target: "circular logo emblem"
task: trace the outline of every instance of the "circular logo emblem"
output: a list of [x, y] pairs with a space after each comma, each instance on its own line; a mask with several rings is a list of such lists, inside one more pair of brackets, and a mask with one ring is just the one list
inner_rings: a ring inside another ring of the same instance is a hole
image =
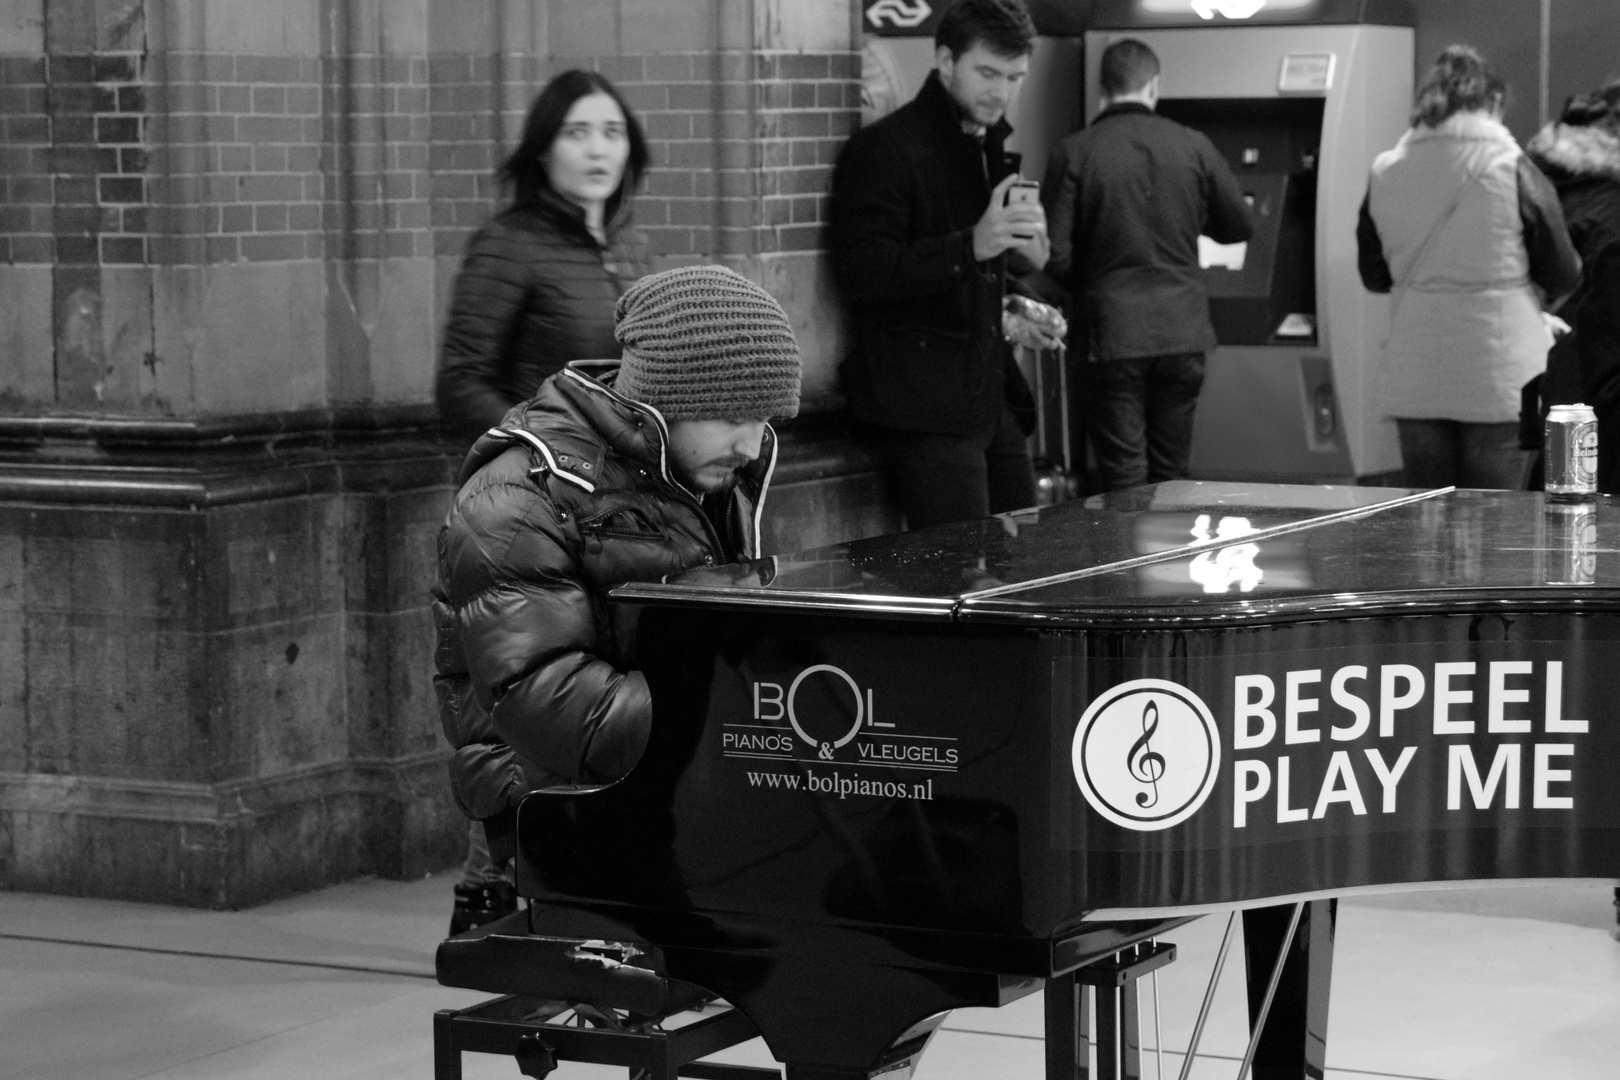
[[1072, 744], [1072, 767], [1079, 786], [1090, 806], [1110, 822], [1137, 831], [1160, 831], [1185, 821], [1203, 805], [1215, 785], [1220, 757], [1218, 728], [1208, 708], [1196, 694], [1171, 681], [1141, 678], [1114, 687], [1090, 703], [1079, 721]]
[[[801, 740], [818, 749], [818, 754], [822, 759], [831, 760], [833, 750], [841, 748], [854, 739], [861, 729], [865, 714], [861, 689], [849, 674], [834, 665], [818, 664], [805, 669], [796, 676], [787, 692], [786, 711], [790, 724]], [[827, 732], [811, 732], [800, 712], [799, 693], [807, 678], [822, 673], [833, 675], [842, 685], [835, 680], [829, 685], [822, 680], [810, 685], [821, 693], [814, 696], [823, 698], [817, 711], [833, 718], [832, 722], [838, 730]], [[853, 704], [853, 710], [846, 710], [840, 694], [846, 686]], [[847, 730], [842, 729], [847, 722]]]

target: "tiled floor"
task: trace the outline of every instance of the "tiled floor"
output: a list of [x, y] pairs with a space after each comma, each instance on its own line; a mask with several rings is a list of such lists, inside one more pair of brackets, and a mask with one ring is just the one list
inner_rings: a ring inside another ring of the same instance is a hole
[[[0, 1080], [282, 1080], [286, 1078], [425, 1080], [432, 1076], [430, 1018], [435, 1009], [470, 1005], [485, 995], [440, 988], [432, 979], [432, 954], [447, 914], [450, 879], [439, 877], [408, 883], [363, 881], [241, 912], [224, 913], [0, 892]], [[1609, 885], [1578, 884], [1396, 894], [1347, 900], [1341, 905], [1329, 1035], [1328, 1074], [1334, 1080], [1377, 1078], [1613, 1080], [1620, 1072], [1620, 945], [1607, 934], [1614, 918]], [[1037, 995], [1000, 1010], [962, 1010], [952, 1016], [923, 1059], [919, 1080], [1042, 1076], [1041, 1003]], [[1159, 978], [1165, 1076], [1176, 1077], [1225, 920], [1211, 916], [1175, 933], [1181, 955]], [[1232, 1080], [1244, 1049], [1244, 1002], [1238, 965], [1227, 969], [1191, 1076], [1197, 1080]], [[467, 1080], [520, 1080], [510, 1059], [466, 1055]], [[604, 1080], [623, 1071], [564, 1065], [558, 1080]], [[767, 1065], [769, 1056], [756, 1039], [725, 1059]], [[1151, 986], [1144, 991], [1148, 1043], [1152, 1043]], [[1151, 1050], [1145, 1075], [1155, 1076]]]

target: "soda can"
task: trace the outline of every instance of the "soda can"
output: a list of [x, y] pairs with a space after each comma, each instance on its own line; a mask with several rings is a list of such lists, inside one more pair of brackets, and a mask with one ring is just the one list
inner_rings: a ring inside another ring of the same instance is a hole
[[1565, 502], [1549, 502], [1544, 507], [1546, 565], [1544, 579], [1549, 585], [1594, 584], [1597, 553], [1597, 508], [1591, 499]]
[[1585, 404], [1552, 405], [1546, 420], [1544, 438], [1544, 491], [1552, 496], [1578, 496], [1594, 494], [1596, 490], [1597, 448], [1597, 423], [1594, 410]]

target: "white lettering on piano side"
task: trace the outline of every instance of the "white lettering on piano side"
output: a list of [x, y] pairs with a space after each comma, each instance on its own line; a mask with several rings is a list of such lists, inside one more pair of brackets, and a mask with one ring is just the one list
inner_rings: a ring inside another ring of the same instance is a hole
[[1547, 686], [1544, 719], [1544, 731], [1551, 733], [1584, 733], [1588, 731], [1588, 722], [1584, 720], [1562, 720], [1562, 669], [1563, 665], [1561, 661], [1549, 661], [1547, 665]]
[[1342, 802], [1348, 804], [1355, 815], [1367, 815], [1367, 810], [1351, 764], [1349, 751], [1339, 750], [1332, 754], [1327, 773], [1311, 815], [1313, 819], [1323, 819], [1330, 804]]
[[1291, 763], [1288, 756], [1282, 756], [1277, 759], [1277, 820], [1279, 824], [1308, 819], [1308, 813], [1303, 807], [1295, 808], [1289, 806], [1291, 781]]
[[1375, 748], [1366, 748], [1365, 753], [1382, 787], [1383, 795], [1382, 812], [1387, 814], [1395, 812], [1397, 803], [1396, 795], [1398, 783], [1416, 753], [1416, 747], [1408, 746], [1403, 749], [1393, 768], [1386, 764], [1379, 750]]
[[830, 775], [805, 771], [806, 790], [816, 793], [837, 795], [841, 800], [853, 795], [899, 799], [932, 800], [932, 778], [918, 783], [909, 784], [901, 782], [862, 780], [858, 772], [848, 777], [835, 769]]
[[[1474, 735], [1478, 725], [1472, 710], [1462, 707], [1477, 705], [1475, 691], [1467, 681], [1478, 676], [1475, 662], [1440, 662], [1433, 664], [1432, 680], [1419, 668], [1402, 663], [1379, 666], [1379, 738], [1394, 737], [1396, 713], [1420, 707], [1432, 684], [1432, 732], [1437, 735]], [[1273, 742], [1280, 725], [1273, 707], [1278, 693], [1272, 676], [1245, 673], [1234, 677], [1232, 745], [1235, 751], [1259, 749]], [[1509, 680], [1534, 675], [1535, 664], [1530, 661], [1491, 661], [1487, 668], [1485, 700], [1486, 731], [1498, 734], [1529, 733], [1534, 723], [1529, 715], [1513, 715], [1508, 706], [1528, 705], [1533, 701], [1534, 687], [1512, 684]], [[1372, 708], [1350, 688], [1351, 680], [1366, 682], [1369, 672], [1362, 664], [1336, 669], [1329, 682], [1331, 702], [1350, 715], [1349, 726], [1340, 726], [1338, 717], [1329, 722], [1332, 740], [1349, 743], [1368, 732]], [[1321, 710], [1319, 698], [1303, 696], [1302, 687], [1321, 682], [1321, 668], [1286, 672], [1282, 726], [1285, 745], [1320, 742], [1321, 729], [1303, 726], [1302, 715]], [[1549, 733], [1586, 733], [1588, 721], [1562, 717], [1562, 661], [1545, 662], [1543, 730]]]
[[794, 750], [794, 742], [791, 736], [783, 734], [775, 734], [759, 735], [746, 732], [724, 731], [722, 735], [722, 749], [727, 750], [747, 750], [790, 753]]
[[1269, 791], [1271, 783], [1270, 770], [1264, 762], [1253, 760], [1241, 760], [1234, 763], [1234, 809], [1233, 828], [1244, 828], [1247, 824], [1247, 806], [1265, 796]]
[[1301, 697], [1301, 685], [1321, 683], [1321, 669], [1288, 672], [1285, 677], [1286, 686], [1284, 724], [1284, 742], [1290, 744], [1319, 742], [1321, 737], [1321, 731], [1315, 728], [1305, 729], [1300, 728], [1300, 714], [1319, 711], [1319, 701], [1316, 697], [1306, 698]]
[[[777, 721], [786, 717], [785, 693], [783, 688], [780, 684], [753, 682], [754, 720]], [[765, 705], [773, 706], [774, 711], [769, 713], [762, 710]], [[765, 690], [774, 691], [773, 695], [767, 698], [764, 694]]]
[[1573, 797], [1552, 795], [1549, 790], [1552, 783], [1570, 781], [1572, 777], [1571, 771], [1566, 769], [1551, 769], [1549, 760], [1554, 756], [1573, 756], [1575, 749], [1573, 744], [1535, 744], [1532, 790], [1532, 809], [1574, 809]]
[[1330, 685], [1330, 693], [1333, 701], [1351, 714], [1355, 718], [1351, 726], [1343, 728], [1333, 725], [1330, 734], [1334, 741], [1352, 741], [1362, 736], [1370, 728], [1371, 710], [1363, 700], [1350, 692], [1346, 684], [1350, 678], [1365, 681], [1368, 671], [1364, 665], [1348, 665], [1335, 672]]
[[1517, 744], [1503, 744], [1498, 746], [1487, 776], [1482, 782], [1473, 754], [1473, 748], [1466, 744], [1452, 744], [1448, 749], [1447, 810], [1461, 809], [1461, 786], [1466, 781], [1476, 809], [1486, 809], [1492, 804], [1499, 783], [1504, 787], [1504, 808], [1513, 809], [1519, 808], [1519, 788], [1521, 747]]
[[959, 762], [957, 749], [922, 745], [908, 745], [888, 743], [870, 744], [864, 742], [855, 744], [859, 758], [877, 763], [907, 762], [916, 764], [955, 765]]
[[[751, 682], [753, 725], [734, 721], [724, 724], [728, 731], [722, 738], [722, 753], [728, 757], [759, 757], [761, 752], [828, 764], [855, 759], [875, 765], [917, 771], [954, 772], [960, 762], [955, 737], [900, 733], [896, 722], [877, 720], [875, 689], [861, 686], [849, 672], [830, 664], [816, 664], [799, 671], [789, 684], [765, 681]], [[819, 693], [801, 694], [807, 678], [822, 675]], [[750, 736], [735, 731], [752, 726], [771, 733], [766, 736]]]
[[[1381, 665], [1380, 674], [1380, 710], [1379, 737], [1392, 737], [1394, 733], [1394, 715], [1396, 711], [1412, 707], [1423, 697], [1425, 690], [1424, 678], [1420, 670], [1412, 666], [1403, 664]], [[1406, 680], [1408, 691], [1404, 694], [1395, 693], [1396, 680]]]
[[1473, 734], [1475, 727], [1474, 720], [1451, 720], [1449, 714], [1451, 705], [1473, 703], [1472, 690], [1452, 688], [1451, 681], [1454, 676], [1472, 676], [1476, 666], [1474, 662], [1438, 662], [1434, 667], [1433, 733], [1437, 735], [1464, 735]]
[[[1522, 744], [1499, 744], [1483, 777], [1471, 745], [1460, 743], [1447, 746], [1447, 810], [1463, 811], [1463, 791], [1466, 786], [1472, 808], [1485, 810], [1500, 802], [1502, 809], [1520, 809], [1521, 803]], [[1357, 817], [1369, 813], [1362, 794], [1362, 784], [1349, 751], [1334, 751], [1311, 811], [1292, 805], [1293, 763], [1286, 754], [1275, 759], [1277, 824], [1324, 819], [1333, 803], [1345, 803]], [[1572, 770], [1553, 768], [1554, 759], [1575, 756], [1574, 744], [1532, 744], [1531, 810], [1573, 810], [1573, 796], [1554, 794], [1552, 785], [1570, 783]], [[1234, 761], [1233, 828], [1246, 828], [1250, 806], [1263, 800], [1272, 790], [1272, 768], [1264, 761], [1247, 759]], [[1382, 791], [1380, 811], [1388, 815], [1398, 811], [1397, 788], [1419, 748], [1407, 745], [1391, 767], [1376, 747], [1363, 750]]]
[[1492, 661], [1489, 665], [1487, 699], [1488, 703], [1487, 722], [1487, 731], [1493, 733], [1530, 733], [1532, 721], [1528, 718], [1510, 719], [1504, 716], [1504, 706], [1509, 703], [1529, 703], [1531, 691], [1527, 688], [1513, 689], [1507, 688], [1506, 681], [1509, 675], [1525, 675], [1533, 673], [1533, 663], [1529, 661]]
[[[1234, 828], [1248, 828], [1253, 808], [1270, 801], [1266, 816], [1283, 826], [1327, 818], [1396, 813], [1403, 802], [1410, 813], [1412, 796], [1398, 798], [1406, 777], [1419, 774], [1418, 797], [1434, 789], [1444, 767], [1447, 811], [1574, 810], [1574, 742], [1505, 741], [1540, 731], [1549, 735], [1588, 734], [1590, 721], [1565, 717], [1563, 661], [1514, 659], [1481, 661], [1439, 660], [1424, 664], [1345, 665], [1335, 669], [1314, 668], [1233, 675], [1230, 726]], [[1077, 748], [1094, 715], [1105, 718], [1124, 692], [1170, 694], [1179, 685], [1141, 678], [1093, 699], [1075, 732]], [[1336, 743], [1396, 739], [1398, 717], [1410, 713], [1397, 744], [1332, 750], [1323, 761], [1320, 750], [1277, 751], [1324, 742], [1323, 731]], [[1082, 790], [1097, 809], [1087, 782], [1099, 768], [1076, 751], [1075, 770]], [[1127, 723], [1111, 735], [1110, 752], [1135, 760], [1136, 745], [1124, 756], [1124, 741], [1137, 732]], [[1145, 744], [1161, 716], [1150, 709], [1141, 715], [1138, 742]], [[1172, 738], [1158, 731], [1154, 754], [1169, 754], [1186, 733]], [[1412, 724], [1423, 708], [1429, 713], [1428, 725]], [[1375, 789], [1381, 796], [1373, 810], [1367, 796]], [[1150, 779], [1162, 780], [1162, 766]]]
[[[1271, 678], [1264, 675], [1238, 675], [1235, 680], [1235, 708], [1233, 746], [1234, 750], [1254, 749], [1265, 746], [1275, 735], [1277, 724], [1275, 716], [1269, 707], [1276, 698], [1275, 686]], [[1260, 718], [1261, 726], [1259, 732], [1251, 732], [1248, 721], [1252, 718]], [[1259, 700], [1250, 700], [1249, 690], [1260, 690]]]
[[795, 791], [802, 789], [815, 793], [835, 795], [840, 799], [856, 796], [923, 801], [933, 801], [933, 778], [918, 782], [875, 781], [861, 778], [858, 772], [848, 777], [836, 770], [829, 775], [806, 770], [803, 774], [749, 771], [746, 775], [750, 786], [756, 788]]

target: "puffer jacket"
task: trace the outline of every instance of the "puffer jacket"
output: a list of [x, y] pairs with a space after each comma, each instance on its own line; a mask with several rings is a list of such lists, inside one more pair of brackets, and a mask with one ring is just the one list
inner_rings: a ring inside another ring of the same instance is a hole
[[693, 568], [758, 555], [759, 520], [776, 455], [775, 435], [768, 427], [760, 458], [743, 469], [723, 508], [728, 537], [722, 538], [700, 502], [673, 479], [667, 466], [667, 426], [657, 411], [616, 394], [610, 385], [619, 363], [574, 363], [544, 384], [537, 395], [476, 442], [461, 470], [461, 486], [439, 535], [434, 611], [437, 633], [435, 681], [444, 731], [454, 750], [450, 764], [452, 787], [463, 811], [476, 820], [490, 818], [513, 806], [528, 790], [560, 783], [603, 783], [622, 776], [635, 764], [646, 742], [652, 707], [633, 652], [634, 630], [621, 607], [607, 603], [608, 590], [627, 581], [652, 581]]
[[1552, 186], [1524, 157], [1508, 129], [1483, 112], [1458, 112], [1437, 127], [1417, 126], [1374, 160], [1358, 232], [1362, 277], [1369, 290], [1393, 291], [1391, 331], [1384, 347], [1384, 406], [1388, 416], [1499, 424], [1518, 419], [1522, 386], [1543, 369], [1551, 339], [1541, 317], [1542, 299], [1560, 297], [1574, 287], [1579, 269]]
[[481, 227], [470, 240], [457, 278], [442, 344], [436, 388], [442, 424], [469, 440], [501, 421], [508, 409], [534, 395], [542, 381], [573, 360], [616, 358], [620, 353], [613, 332], [616, 299], [650, 267], [646, 237], [631, 225], [627, 199], [607, 224], [607, 247], [600, 246], [587, 227], [582, 209], [549, 190], [532, 202], [506, 210]]
[[1572, 125], [1554, 122], [1534, 136], [1526, 151], [1552, 181], [1558, 192], [1573, 242], [1583, 261], [1580, 285], [1559, 312], [1574, 330], [1550, 352], [1545, 397], [1549, 403], [1583, 402], [1592, 405], [1599, 418], [1599, 490], [1620, 494], [1620, 132], [1602, 125]]

